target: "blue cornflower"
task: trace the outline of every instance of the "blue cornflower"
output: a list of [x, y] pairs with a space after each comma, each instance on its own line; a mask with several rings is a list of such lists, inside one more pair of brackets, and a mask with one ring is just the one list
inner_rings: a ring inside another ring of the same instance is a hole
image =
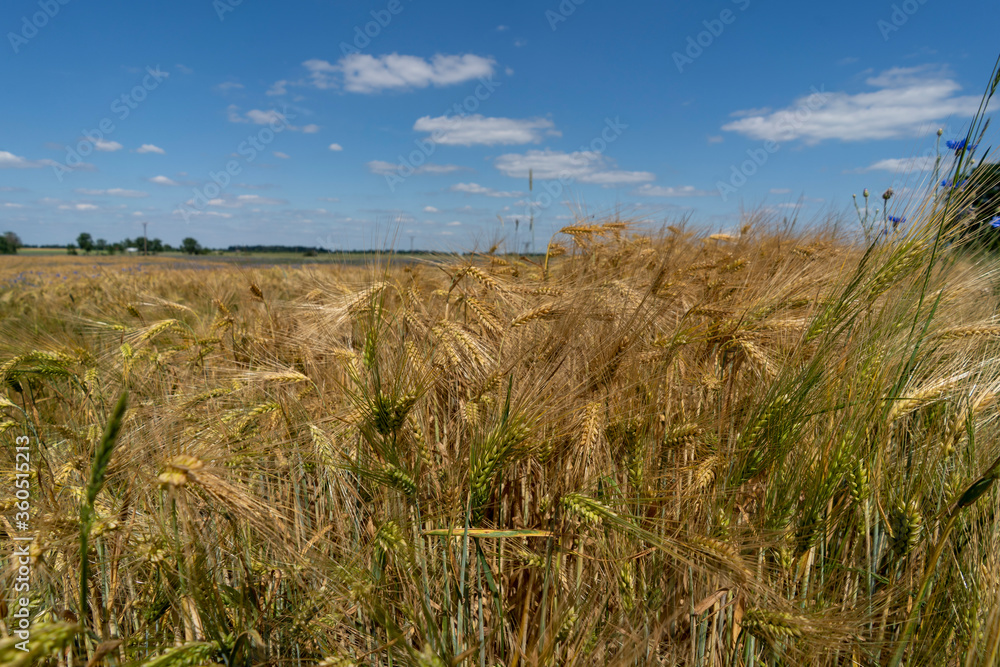
[[901, 224], [906, 222], [905, 217], [895, 216], [888, 216], [888, 220], [895, 225]]
[[[955, 185], [953, 181], [949, 179], [941, 180], [940, 186], [948, 188], [955, 187]], [[962, 182], [958, 184], [958, 187], [964, 186], [968, 182], [968, 178], [962, 180]]]
[[[957, 156], [962, 150], [966, 149], [967, 143], [966, 138], [961, 140], [950, 140], [946, 142], [947, 148], [955, 151]], [[973, 151], [978, 147], [978, 144], [968, 146], [969, 153]]]
[[1000, 215], [996, 216], [994, 216], [990, 221], [989, 223], [991, 227], [995, 228], [1000, 228]]

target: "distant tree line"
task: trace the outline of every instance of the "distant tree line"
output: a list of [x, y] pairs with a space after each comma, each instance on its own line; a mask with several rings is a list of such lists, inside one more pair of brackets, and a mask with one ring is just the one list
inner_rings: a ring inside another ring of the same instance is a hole
[[204, 254], [209, 251], [202, 247], [195, 238], [189, 237], [183, 239], [181, 245], [177, 248], [163, 242], [158, 238], [146, 239], [139, 237], [132, 239], [126, 238], [120, 241], [111, 243], [102, 238], [94, 239], [91, 234], [85, 232], [77, 236], [76, 243], [67, 245], [67, 251], [75, 255], [77, 248], [88, 254], [95, 252], [103, 254], [112, 254], [125, 252], [130, 248], [134, 248], [140, 252], [145, 250], [151, 254], [163, 252], [181, 251], [190, 254]]

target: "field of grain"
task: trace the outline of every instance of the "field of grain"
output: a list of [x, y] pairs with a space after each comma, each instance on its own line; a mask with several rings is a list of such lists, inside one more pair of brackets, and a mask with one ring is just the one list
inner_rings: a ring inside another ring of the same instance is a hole
[[[752, 215], [732, 234], [699, 234], [677, 227], [641, 234], [621, 219], [564, 228], [538, 262], [494, 252], [398, 265], [273, 267], [69, 257], [7, 268], [0, 294], [0, 464], [5, 488], [14, 489], [16, 437], [31, 441], [30, 501], [33, 652], [14, 651], [16, 618], [4, 608], [0, 660], [3, 664], [290, 665], [993, 665], [1000, 643], [1000, 527], [996, 521], [998, 340], [996, 264], [971, 260], [949, 238], [934, 209], [921, 224], [866, 248], [826, 227], [797, 232]], [[14, 536], [15, 495], [4, 494], [0, 535]], [[13, 590], [20, 562], [3, 553], [3, 589]]]

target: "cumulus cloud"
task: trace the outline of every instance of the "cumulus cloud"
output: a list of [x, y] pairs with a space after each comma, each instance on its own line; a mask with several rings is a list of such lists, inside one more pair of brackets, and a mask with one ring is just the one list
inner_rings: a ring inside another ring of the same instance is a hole
[[282, 159], [289, 159], [290, 157], [289, 155], [283, 152], [279, 151], [274, 151], [273, 154], [276, 157]]
[[181, 184], [163, 175], [159, 175], [148, 179], [149, 182], [160, 185], [169, 186], [177, 186]]
[[866, 84], [875, 90], [854, 94], [843, 92], [820, 92], [798, 99], [789, 107], [771, 112], [766, 110], [751, 110], [733, 113], [740, 118], [721, 126], [724, 131], [736, 132], [757, 140], [789, 141], [799, 139], [808, 144], [815, 144], [825, 140], [855, 141], [915, 137], [938, 127], [947, 117], [969, 117], [977, 112], [980, 96], [960, 95], [961, 86], [942, 69], [927, 66], [908, 68], [893, 68], [865, 80]]
[[649, 184], [644, 184], [636, 189], [634, 193], [641, 196], [664, 197], [693, 197], [714, 196], [719, 194], [715, 191], [700, 190], [692, 186], [668, 187]]
[[237, 200], [242, 203], [258, 205], [285, 205], [289, 203], [288, 200], [276, 198], [270, 198], [258, 195], [246, 194], [237, 196]]
[[338, 143], [333, 143], [329, 145], [329, 150], [336, 152], [339, 152], [343, 150], [343, 147]]
[[264, 125], [272, 123], [278, 123], [282, 124], [286, 123], [286, 119], [284, 115], [275, 110], [266, 110], [252, 109], [246, 112], [245, 116], [251, 123], [259, 125]]
[[436, 54], [429, 59], [421, 57], [394, 53], [379, 56], [357, 53], [342, 57], [336, 64], [320, 59], [307, 60], [302, 64], [308, 72], [308, 83], [319, 89], [329, 89], [342, 85], [345, 91], [367, 94], [390, 90], [402, 90], [453, 85], [492, 74], [495, 66], [495, 60], [471, 54], [453, 55]]
[[[226, 208], [237, 209], [246, 206], [259, 206], [264, 205], [273, 206], [289, 204], [288, 200], [283, 199], [264, 197], [259, 195], [249, 194], [234, 197], [228, 195], [215, 198], [207, 201], [208, 206], [219, 208]], [[187, 203], [193, 204], [193, 199]]]
[[515, 119], [499, 117], [485, 117], [479, 114], [468, 116], [459, 116], [421, 117], [415, 122], [413, 130], [430, 133], [434, 141], [441, 144], [470, 146], [475, 145], [518, 144], [539, 143], [545, 135], [559, 135], [550, 120], [540, 118], [532, 119]]
[[103, 139], [99, 139], [94, 142], [94, 148], [99, 151], [106, 152], [114, 152], [122, 149], [123, 145], [115, 141], [108, 141]]
[[439, 209], [433, 206], [428, 205], [423, 208], [423, 211], [427, 213], [438, 213]]
[[108, 196], [128, 198], [143, 198], [149, 196], [147, 192], [141, 191], [118, 188], [102, 189], [93, 189], [79, 188], [74, 191], [80, 194], [94, 196]]
[[267, 90], [265, 94], [269, 96], [273, 96], [284, 95], [287, 93], [287, 86], [289, 82], [285, 80], [281, 80], [276, 82]]
[[[337, 87], [337, 75], [340, 70], [339, 66], [321, 59], [311, 59], [302, 63], [309, 73], [310, 84], [319, 89], [327, 89]], [[275, 94], [284, 94], [284, 88], [287, 82], [283, 81], [279, 81], [271, 89], [278, 88], [280, 83], [281, 93]]]
[[878, 161], [867, 167], [863, 168], [857, 171], [864, 172], [874, 171], [905, 172], [930, 171], [934, 169], [936, 161], [936, 157], [932, 156], [919, 156], [907, 158], [891, 158]]
[[299, 131], [309, 134], [318, 132], [320, 128], [315, 124], [309, 124], [301, 127], [290, 124], [285, 114], [274, 109], [267, 110], [259, 109], [251, 109], [241, 114], [238, 105], [230, 105], [227, 109], [227, 119], [233, 123], [247, 123], [257, 125], [268, 125], [273, 124], [292, 131]]
[[[232, 218], [232, 214], [230, 213], [192, 208], [183, 210], [179, 208], [173, 212], [174, 215], [187, 217], [200, 216], [205, 216], [225, 218], [227, 219]], [[192, 205], [191, 200], [187, 204]]]
[[[451, 165], [425, 164], [419, 167], [411, 168], [406, 171], [406, 175], [423, 174], [445, 174], [464, 170], [467, 168], [457, 165]], [[385, 161], [378, 160], [368, 161], [366, 165], [372, 173], [380, 175], [402, 174], [401, 165]]]
[[55, 161], [47, 159], [33, 161], [6, 151], [0, 151], [0, 169], [9, 168], [18, 169], [39, 168], [47, 166], [53, 166], [57, 164]]
[[136, 149], [136, 152], [142, 154], [152, 153], [159, 154], [165, 154], [165, 150], [159, 147], [152, 144], [144, 144], [140, 146], [140, 148]]
[[649, 172], [617, 170], [610, 159], [600, 153], [591, 151], [580, 151], [569, 153], [547, 150], [531, 150], [523, 154], [504, 154], [495, 159], [494, 166], [508, 176], [518, 178], [527, 178], [529, 170], [533, 171], [534, 178], [542, 180], [568, 179], [580, 182], [607, 186], [642, 183], [655, 180], [655, 175]]
[[524, 192], [508, 191], [500, 191], [480, 185], [476, 183], [458, 183], [451, 186], [450, 190], [454, 192], [460, 192], [470, 194], [474, 194], [502, 198], [514, 198], [524, 196]]

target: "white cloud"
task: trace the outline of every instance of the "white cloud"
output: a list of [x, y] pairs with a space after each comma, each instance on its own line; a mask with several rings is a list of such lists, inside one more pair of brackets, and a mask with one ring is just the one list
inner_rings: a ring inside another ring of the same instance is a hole
[[7, 208], [24, 208], [23, 204], [8, 202], [6, 202], [2, 205]]
[[710, 144], [715, 144], [724, 142], [724, 137], [720, 135], [712, 135], [707, 138], [707, 142]]
[[454, 192], [460, 192], [470, 194], [475, 194], [493, 197], [502, 197], [507, 198], [524, 196], [524, 192], [500, 191], [480, 185], [476, 183], [459, 183], [451, 186], [450, 190]]
[[160, 185], [169, 186], [177, 186], [181, 184], [167, 177], [162, 175], [159, 175], [148, 179], [149, 182]]
[[428, 205], [423, 208], [423, 211], [427, 213], [437, 213], [440, 211], [436, 207]]
[[307, 61], [306, 65], [311, 71], [314, 84], [321, 88], [325, 87], [330, 69], [342, 71], [344, 89], [351, 92], [364, 93], [373, 93], [385, 90], [401, 90], [433, 86], [438, 87], [462, 83], [474, 79], [491, 75], [494, 70], [495, 60], [471, 54], [457, 55], [433, 55], [429, 61], [417, 56], [400, 55], [395, 53], [376, 57], [358, 53], [345, 56], [335, 66], [323, 61]]
[[930, 129], [936, 129], [947, 117], [967, 117], [976, 114], [981, 97], [958, 95], [962, 87], [943, 70], [923, 66], [911, 68], [894, 68], [865, 80], [875, 91], [853, 94], [844, 92], [816, 93], [799, 99], [787, 108], [772, 112], [753, 110], [736, 113], [745, 117], [723, 125], [722, 130], [736, 132], [757, 140], [791, 141], [798, 138], [808, 144], [815, 144], [824, 140], [857, 141], [919, 136]]
[[277, 151], [273, 152], [273, 154], [276, 157], [282, 159], [289, 159], [290, 157], [289, 155], [283, 152]]
[[365, 164], [373, 174], [386, 175], [396, 173], [398, 166], [390, 162], [378, 160], [373, 160]]
[[263, 197], [259, 195], [246, 194], [237, 196], [237, 200], [243, 203], [258, 205], [284, 205], [289, 203], [287, 200], [283, 199]]
[[286, 120], [285, 116], [276, 110], [266, 110], [252, 109], [246, 112], [245, 116], [251, 122], [258, 125], [263, 125], [271, 123], [285, 124]]
[[640, 183], [650, 181], [655, 179], [655, 175], [650, 172], [615, 170], [601, 170], [582, 176], [578, 180], [581, 182], [609, 186]]
[[[450, 165], [425, 164], [416, 168], [412, 168], [406, 172], [408, 175], [421, 174], [445, 174], [464, 170], [467, 168], [457, 165]], [[401, 165], [379, 160], [374, 160], [367, 163], [366, 165], [372, 173], [380, 175], [399, 174]]]
[[114, 152], [122, 149], [124, 147], [119, 142], [113, 141], [108, 141], [101, 139], [99, 139], [93, 143], [96, 150], [104, 152]]
[[7, 168], [21, 169], [32, 168], [40, 168], [46, 166], [52, 166], [57, 164], [56, 162], [46, 159], [34, 161], [18, 156], [6, 151], [0, 151], [0, 169]]
[[509, 26], [505, 25], [498, 25], [496, 29], [499, 32], [503, 32], [509, 30]]
[[655, 180], [655, 175], [649, 172], [616, 170], [611, 160], [600, 153], [589, 151], [581, 151], [567, 153], [547, 150], [531, 150], [523, 154], [503, 154], [494, 161], [494, 165], [507, 176], [524, 179], [528, 177], [529, 169], [533, 171], [534, 178], [542, 180], [569, 179], [584, 183], [598, 184], [608, 186], [614, 185], [646, 182]]
[[227, 117], [230, 123], [248, 123], [258, 125], [265, 125], [274, 124], [290, 131], [299, 131], [308, 134], [319, 132], [320, 127], [315, 124], [309, 124], [301, 127], [290, 124], [284, 114], [274, 109], [267, 110], [257, 109], [250, 109], [241, 115], [238, 106], [234, 104], [227, 107]]
[[136, 151], [137, 153], [144, 154], [148, 153], [165, 154], [165, 150], [156, 146], [152, 144], [142, 144]]
[[545, 134], [558, 135], [551, 121], [543, 118], [530, 119], [492, 118], [477, 114], [469, 116], [459, 116], [421, 117], [415, 122], [413, 130], [430, 133], [435, 142], [448, 145], [487, 145], [539, 143]]
[[[282, 199], [265, 197], [254, 194], [247, 194], [234, 197], [230, 196], [219, 197], [206, 201], [210, 207], [223, 208], [238, 209], [246, 206], [261, 206], [265, 205], [270, 206], [285, 205], [289, 203], [288, 200]], [[186, 202], [190, 205], [194, 204], [193, 199]]]
[[149, 196], [147, 192], [119, 188], [103, 189], [91, 189], [79, 188], [74, 191], [80, 194], [94, 196], [110, 196], [128, 198], [143, 198]]
[[98, 206], [92, 204], [84, 203], [79, 203], [75, 204], [64, 204], [57, 207], [60, 210], [66, 210], [89, 211], [97, 210]]
[[692, 186], [669, 187], [653, 185], [647, 183], [636, 189], [633, 193], [642, 196], [665, 197], [692, 197], [713, 196], [719, 193], [711, 191], [700, 190]]
[[790, 194], [792, 189], [786, 188], [771, 188], [769, 192], [771, 194], [777, 195]]
[[232, 218], [232, 214], [223, 212], [213, 211], [204, 211], [192, 208], [184, 211], [178, 209], [174, 211], [174, 215], [197, 216], [206, 216], [226, 218]]
[[459, 221], [453, 221], [446, 223], [446, 226], [461, 226], [463, 222]]
[[[302, 63], [304, 67], [308, 70], [312, 85], [319, 89], [327, 89], [336, 87], [337, 83], [335, 77], [339, 71], [339, 67], [327, 61], [319, 59], [311, 59]], [[276, 94], [284, 94], [284, 88], [287, 82], [281, 81], [275, 84], [272, 88], [279, 88], [279, 83], [281, 92]]]
[[339, 152], [343, 150], [343, 147], [338, 143], [333, 143], [329, 145], [329, 150], [336, 152]]
[[230, 82], [224, 82], [217, 85], [214, 87], [220, 92], [227, 92], [232, 90], [242, 89], [246, 87], [241, 83], [229, 81]]
[[415, 173], [443, 174], [467, 170], [467, 168], [459, 165], [449, 164], [444, 165], [432, 164], [426, 164], [416, 169]]
[[321, 201], [334, 202], [339, 202], [340, 200], [339, 198], [325, 197], [324, 197], [317, 198]]
[[876, 171], [885, 171], [897, 173], [902, 173], [924, 171], [930, 171], [934, 169], [936, 161], [936, 157], [932, 156], [919, 156], [908, 158], [893, 158], [880, 160], [865, 168], [857, 170], [861, 172]]
[[281, 80], [276, 82], [267, 90], [265, 94], [269, 96], [285, 95], [287, 92], [287, 86], [289, 82], [285, 80]]

